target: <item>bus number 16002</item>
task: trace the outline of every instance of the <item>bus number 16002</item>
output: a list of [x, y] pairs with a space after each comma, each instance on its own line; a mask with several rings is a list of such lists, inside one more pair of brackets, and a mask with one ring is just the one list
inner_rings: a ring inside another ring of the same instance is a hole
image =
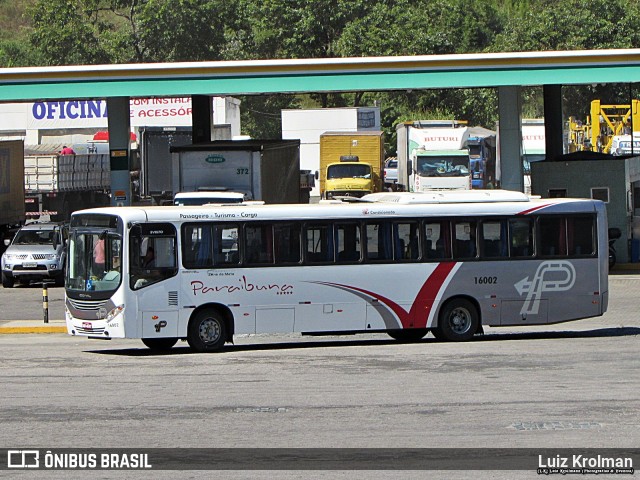
[[476, 284], [497, 284], [497, 277], [495, 276], [483, 276], [481, 277], [474, 277], [475, 283]]

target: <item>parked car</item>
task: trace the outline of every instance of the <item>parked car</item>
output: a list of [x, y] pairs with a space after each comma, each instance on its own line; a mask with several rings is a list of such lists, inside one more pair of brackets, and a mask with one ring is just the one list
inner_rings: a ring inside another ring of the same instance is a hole
[[390, 188], [394, 189], [398, 181], [398, 162], [396, 157], [390, 157], [385, 161], [384, 172], [384, 184], [386, 188]]
[[64, 273], [66, 257], [65, 247], [68, 229], [65, 225], [57, 223], [39, 223], [35, 222], [24, 226], [16, 234], [11, 243], [2, 255], [1, 262], [2, 274], [2, 284], [4, 288], [11, 288], [16, 281], [23, 283], [48, 279], [54, 280], [57, 286], [62, 286], [64, 282]]

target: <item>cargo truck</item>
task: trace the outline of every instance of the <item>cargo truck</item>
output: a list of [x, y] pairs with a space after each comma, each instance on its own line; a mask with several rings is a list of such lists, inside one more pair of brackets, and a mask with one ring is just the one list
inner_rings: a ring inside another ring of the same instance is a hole
[[358, 132], [326, 132], [320, 135], [320, 165], [319, 176], [320, 197], [328, 199], [341, 196], [361, 197], [367, 194], [382, 191], [384, 160], [384, 134], [380, 131], [362, 131]]
[[398, 173], [398, 189], [413, 192], [436, 190], [466, 190], [471, 189], [470, 163], [468, 146], [466, 142], [469, 137], [469, 129], [464, 121], [425, 120], [404, 122], [396, 125], [397, 141]]
[[0, 254], [5, 250], [13, 235], [25, 221], [24, 184], [24, 145], [22, 140], [13, 140], [11, 141], [0, 141]]
[[27, 217], [34, 219], [47, 216], [53, 221], [61, 222], [68, 221], [72, 212], [78, 209], [105, 206], [110, 205], [110, 197], [109, 193], [111, 185], [110, 164], [109, 154], [101, 154], [93, 153], [73, 155], [59, 155], [54, 153], [25, 155], [23, 176], [24, 184], [24, 195], [23, 199]]
[[[298, 203], [305, 198], [301, 185], [302, 178], [300, 168], [300, 140], [222, 140], [208, 143], [171, 147], [172, 161], [172, 192], [194, 192], [208, 190], [234, 191], [244, 194], [246, 199], [263, 201], [267, 203]], [[308, 190], [306, 196], [308, 204]]]

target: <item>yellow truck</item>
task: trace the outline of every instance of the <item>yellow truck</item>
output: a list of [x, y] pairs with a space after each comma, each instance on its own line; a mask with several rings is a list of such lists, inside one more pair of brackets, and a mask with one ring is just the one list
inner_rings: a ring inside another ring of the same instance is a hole
[[328, 199], [340, 196], [362, 197], [363, 195], [381, 191], [383, 183], [384, 143], [384, 133], [380, 131], [359, 131], [357, 132], [325, 132], [320, 137], [320, 163], [319, 178], [321, 198]]

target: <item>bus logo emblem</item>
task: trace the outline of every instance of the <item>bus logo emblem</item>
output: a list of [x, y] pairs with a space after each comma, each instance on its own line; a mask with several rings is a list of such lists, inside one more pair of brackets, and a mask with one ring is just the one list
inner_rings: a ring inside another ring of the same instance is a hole
[[570, 290], [575, 283], [576, 275], [574, 265], [567, 261], [544, 261], [538, 267], [532, 280], [529, 280], [529, 275], [513, 285], [521, 296], [526, 293], [526, 299], [520, 313], [523, 314], [537, 314], [539, 310], [541, 296], [543, 292], [560, 292]]
[[154, 325], [155, 329], [155, 330], [158, 334], [161, 330], [163, 328], [167, 326], [167, 322], [165, 321], [161, 321]]

